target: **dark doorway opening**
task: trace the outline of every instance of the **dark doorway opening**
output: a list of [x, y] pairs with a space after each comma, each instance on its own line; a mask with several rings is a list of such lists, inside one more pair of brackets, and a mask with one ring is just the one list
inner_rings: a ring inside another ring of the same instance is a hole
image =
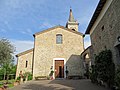
[[62, 78], [62, 66], [59, 66], [59, 78]]

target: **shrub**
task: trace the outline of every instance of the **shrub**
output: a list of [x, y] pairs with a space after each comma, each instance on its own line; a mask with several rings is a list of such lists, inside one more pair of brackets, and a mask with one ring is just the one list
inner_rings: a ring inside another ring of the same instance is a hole
[[99, 53], [99, 54], [95, 56], [95, 62], [94, 71], [92, 72], [92, 76], [91, 77], [92, 81], [96, 81], [97, 79], [101, 80], [106, 83], [109, 84], [107, 85], [111, 87], [114, 83], [115, 70], [115, 66], [112, 60], [112, 52], [109, 50], [105, 50]]
[[96, 83], [97, 81], [97, 73], [94, 65], [92, 65], [92, 73], [90, 73], [90, 78], [92, 83]]
[[20, 76], [19, 77], [18, 75], [17, 80], [20, 81]]
[[33, 79], [33, 77], [32, 73], [28, 72], [26, 72], [22, 75], [24, 75], [23, 81], [25, 81], [26, 77], [28, 81]]
[[28, 76], [28, 81], [33, 79], [33, 75], [30, 73]]
[[115, 76], [115, 84], [119, 89], [120, 90], [120, 66], [119, 66], [116, 71]]
[[54, 71], [52, 70], [49, 75], [49, 76], [53, 76]]

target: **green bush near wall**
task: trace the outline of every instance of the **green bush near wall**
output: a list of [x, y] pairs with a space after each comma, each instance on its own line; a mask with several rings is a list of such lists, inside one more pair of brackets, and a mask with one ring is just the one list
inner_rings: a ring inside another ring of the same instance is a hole
[[115, 71], [115, 66], [112, 59], [112, 52], [109, 50], [105, 50], [101, 51], [98, 55], [95, 56], [95, 66], [93, 66], [93, 68], [91, 76], [91, 81], [94, 82], [99, 82], [96, 80], [100, 80], [106, 83], [107, 83], [108, 86], [111, 87], [114, 85], [114, 81]]
[[115, 74], [115, 87], [116, 85], [119, 89], [117, 90], [120, 90], [120, 66], [118, 66], [118, 67]]
[[24, 78], [23, 80], [25, 81], [26, 77], [28, 81], [33, 79], [33, 77], [32, 73], [28, 72], [26, 72], [23, 74]]
[[33, 75], [30, 73], [28, 76], [28, 81], [33, 79]]
[[17, 80], [20, 81], [20, 76], [19, 77], [18, 75]]

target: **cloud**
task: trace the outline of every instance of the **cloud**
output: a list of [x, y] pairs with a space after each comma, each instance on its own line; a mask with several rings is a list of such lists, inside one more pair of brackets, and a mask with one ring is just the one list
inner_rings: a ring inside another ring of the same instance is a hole
[[0, 29], [0, 32], [4, 33], [8, 32], [4, 29]]
[[11, 31], [12, 29], [12, 28], [9, 23], [8, 21], [4, 21], [4, 25], [8, 28], [7, 29]]
[[33, 49], [34, 43], [33, 41], [21, 40], [17, 40], [11, 39], [13, 40], [10, 40], [13, 45], [15, 46], [16, 50], [15, 54], [19, 54], [18, 53], [31, 49], [32, 47]]
[[20, 33], [24, 34], [32, 36], [31, 35], [33, 34], [32, 30], [28, 28], [29, 29], [23, 30], [21, 30]]
[[49, 28], [54, 26], [55, 25], [48, 23], [50, 22], [45, 22], [41, 24], [39, 28], [40, 29]]
[[10, 39], [11, 43], [16, 49], [15, 53], [13, 54], [15, 62], [14, 61], [15, 65], [17, 63], [17, 59], [15, 55], [17, 54], [25, 51], [33, 48], [34, 44], [34, 42], [32, 41], [27, 40], [29, 41], [26, 40], [19, 40], [11, 39], [11, 41]]

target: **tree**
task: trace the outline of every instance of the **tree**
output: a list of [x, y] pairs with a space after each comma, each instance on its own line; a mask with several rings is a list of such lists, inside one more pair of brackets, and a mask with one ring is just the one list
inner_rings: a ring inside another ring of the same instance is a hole
[[[16, 70], [16, 65], [12, 64], [11, 63], [9, 67], [8, 66], [5, 68], [8, 68], [7, 71], [8, 75], [9, 73], [10, 75], [9, 79], [14, 79], [15, 78]], [[1, 67], [0, 70], [0, 80], [4, 79], [3, 78], [5, 67]], [[5, 79], [5, 76], [4, 77]]]
[[11, 44], [9, 40], [5, 39], [0, 39], [0, 66], [4, 71], [4, 80], [6, 75], [7, 75], [7, 79], [8, 79], [10, 71], [12, 67], [11, 67], [14, 61], [14, 59], [12, 55], [14, 53], [15, 49], [13, 45]]
[[13, 64], [11, 67], [12, 67], [11, 70], [11, 74], [15, 74], [14, 75], [16, 74], [16, 70], [17, 66]]

